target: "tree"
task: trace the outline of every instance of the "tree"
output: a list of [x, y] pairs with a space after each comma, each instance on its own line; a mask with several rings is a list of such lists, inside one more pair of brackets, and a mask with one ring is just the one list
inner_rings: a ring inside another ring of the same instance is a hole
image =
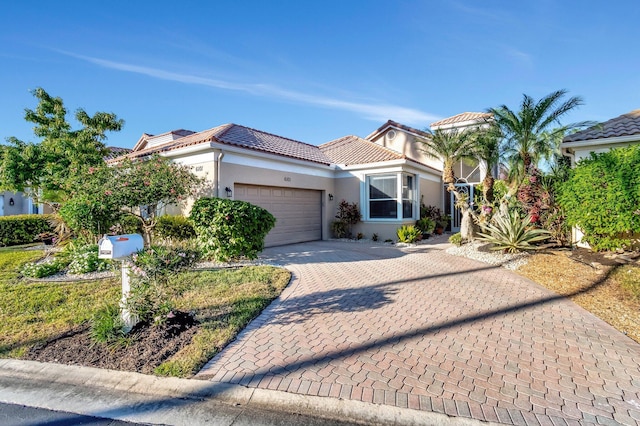
[[472, 150], [475, 157], [479, 160], [484, 162], [486, 167], [485, 174], [482, 183], [483, 196], [486, 204], [491, 205], [494, 200], [494, 190], [493, 190], [495, 179], [493, 175], [493, 171], [500, 161], [500, 141], [501, 135], [500, 130], [495, 124], [491, 123], [490, 127], [477, 129], [473, 134], [474, 142], [472, 145]]
[[455, 186], [456, 179], [453, 167], [457, 162], [467, 159], [471, 159], [475, 160], [474, 153], [474, 143], [473, 132], [469, 131], [458, 131], [456, 128], [448, 131], [437, 130], [434, 132], [429, 132], [431, 137], [418, 139], [423, 147], [422, 151], [430, 157], [443, 160], [443, 173], [442, 178], [448, 192], [453, 193], [456, 200], [456, 205], [462, 210], [461, 230], [461, 234], [464, 239], [469, 240], [473, 239], [474, 233], [471, 208], [465, 195], [458, 192]]
[[437, 130], [435, 132], [427, 131], [431, 137], [418, 139], [423, 147], [422, 152], [429, 156], [443, 161], [443, 181], [449, 192], [456, 192], [455, 184], [456, 180], [455, 174], [453, 168], [456, 162], [466, 159], [474, 159], [473, 152], [473, 140], [470, 132], [453, 129], [449, 131]]
[[155, 155], [149, 158], [141, 160], [135, 160], [125, 159], [112, 167], [112, 175], [103, 192], [127, 214], [135, 217], [141, 222], [146, 246], [151, 246], [152, 231], [158, 220], [157, 213], [166, 206], [181, 203], [198, 192], [204, 181], [191, 172], [190, 168], [173, 162], [166, 158]]
[[25, 109], [25, 120], [34, 124], [34, 135], [41, 139], [40, 143], [25, 142], [13, 137], [8, 138], [0, 159], [0, 189], [26, 193], [38, 202], [57, 203], [67, 200], [70, 192], [69, 179], [79, 174], [84, 166], [100, 166], [107, 151], [104, 143], [107, 131], [120, 131], [125, 122], [112, 113], [98, 112], [91, 116], [82, 109], [76, 111], [75, 118], [81, 125], [80, 129], [72, 130], [71, 125], [67, 120], [67, 112], [61, 98], [50, 96], [43, 88], [38, 88], [32, 92], [39, 101], [35, 110]]
[[[536, 165], [540, 159], [549, 159], [553, 153], [554, 143], [569, 130], [583, 127], [592, 123], [585, 122], [562, 125], [559, 120], [568, 113], [584, 103], [581, 97], [572, 97], [565, 101], [566, 90], [558, 90], [547, 95], [537, 102], [525, 93], [519, 111], [515, 112], [505, 105], [489, 109], [488, 112], [492, 114], [494, 122], [498, 126], [504, 137], [502, 149], [507, 160], [511, 159], [512, 168], [518, 168], [526, 174], [531, 164]], [[555, 124], [559, 127], [552, 128]]]

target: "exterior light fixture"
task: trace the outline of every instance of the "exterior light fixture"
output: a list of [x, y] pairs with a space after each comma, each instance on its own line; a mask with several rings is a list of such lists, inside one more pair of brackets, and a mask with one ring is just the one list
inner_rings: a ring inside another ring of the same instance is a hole
[[10, 198], [9, 203], [10, 206], [13, 206], [15, 203], [13, 198]]
[[334, 197], [333, 194], [329, 193], [328, 196], [329, 200], [332, 201]]
[[226, 196], [229, 198], [232, 197], [232, 189], [229, 187], [225, 187]]

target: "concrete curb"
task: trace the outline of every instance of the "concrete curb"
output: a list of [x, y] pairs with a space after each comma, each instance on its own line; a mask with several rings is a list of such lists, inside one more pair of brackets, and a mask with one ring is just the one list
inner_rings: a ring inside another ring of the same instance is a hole
[[348, 400], [295, 394], [279, 391], [247, 388], [242, 386], [192, 379], [164, 378], [136, 373], [9, 359], [0, 359], [0, 402], [10, 403], [128, 421], [182, 425], [209, 424], [233, 424], [239, 412], [245, 409], [277, 411], [346, 422], [365, 424], [422, 425], [456, 425], [471, 426], [492, 424], [466, 418], [452, 417], [442, 414]]

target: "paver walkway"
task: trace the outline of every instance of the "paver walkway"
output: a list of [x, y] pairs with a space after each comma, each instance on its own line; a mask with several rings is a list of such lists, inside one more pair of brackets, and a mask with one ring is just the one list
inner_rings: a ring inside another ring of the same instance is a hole
[[571, 302], [506, 269], [444, 254], [445, 244], [402, 249], [381, 245], [324, 241], [267, 249], [262, 256], [289, 268], [294, 275], [290, 286], [231, 344], [207, 364], [197, 377], [218, 381], [304, 394], [357, 400], [516, 425], [638, 424], [640, 420], [640, 346], [602, 321]]

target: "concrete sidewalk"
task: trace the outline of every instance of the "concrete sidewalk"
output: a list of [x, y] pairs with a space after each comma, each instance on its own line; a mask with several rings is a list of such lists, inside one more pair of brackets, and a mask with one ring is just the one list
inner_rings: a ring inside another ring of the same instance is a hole
[[145, 424], [192, 425], [328, 425], [369, 424], [394, 425], [445, 425], [478, 426], [480, 422], [464, 419], [455, 419], [442, 414], [427, 413], [354, 401], [308, 396], [191, 379], [162, 378], [135, 373], [19, 360], [0, 359], [0, 402], [15, 404]]

